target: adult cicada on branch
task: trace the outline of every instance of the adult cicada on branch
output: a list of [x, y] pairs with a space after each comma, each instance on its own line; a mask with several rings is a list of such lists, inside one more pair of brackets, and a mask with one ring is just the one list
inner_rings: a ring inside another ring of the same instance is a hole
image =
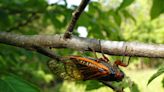
[[[120, 66], [127, 67], [129, 63], [130, 57], [127, 64], [123, 63], [123, 59], [121, 60], [117, 60], [113, 63], [111, 63], [107, 57], [101, 51], [102, 55], [102, 58], [97, 58], [95, 51], [93, 49], [93, 51], [95, 54], [95, 58], [79, 56], [69, 56], [63, 57], [63, 58], [62, 62], [59, 61], [58, 63], [63, 64], [60, 66], [58, 66], [57, 61], [56, 63], [51, 61], [51, 62], [48, 63], [49, 68], [58, 76], [59, 74], [61, 78], [67, 79], [84, 80], [93, 80], [104, 81], [108, 82], [117, 81], [117, 82], [122, 81], [125, 75], [123, 71], [118, 67]], [[58, 71], [63, 71], [59, 73], [58, 72]]]

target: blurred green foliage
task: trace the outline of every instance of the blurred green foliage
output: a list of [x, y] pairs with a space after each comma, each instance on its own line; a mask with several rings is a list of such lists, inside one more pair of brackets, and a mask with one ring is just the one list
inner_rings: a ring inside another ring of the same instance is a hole
[[[88, 32], [87, 37], [91, 38], [112, 40], [123, 41], [136, 41], [148, 43], [153, 43], [164, 44], [164, 17], [162, 14], [164, 11], [164, 2], [161, 0], [122, 0], [122, 2], [119, 0], [100, 0], [96, 2], [91, 1], [88, 6], [88, 8], [81, 16], [76, 26], [75, 30], [80, 26], [86, 27]], [[55, 34], [64, 33], [67, 26], [71, 18], [72, 14], [76, 7], [77, 6], [68, 7], [66, 0], [62, 0], [65, 2], [62, 4], [56, 3], [50, 4], [45, 0], [0, 0], [0, 31], [12, 32], [15, 33], [32, 35], [37, 34]], [[45, 89], [55, 87], [55, 91], [57, 92], [63, 87], [60, 83], [63, 81], [54, 80], [52, 75], [46, 66], [46, 62], [51, 60], [50, 59], [37, 53], [28, 51], [23, 49], [2, 44], [0, 44], [0, 92], [40, 92], [39, 88]], [[87, 85], [86, 91], [92, 90], [104, 87], [101, 83], [93, 81], [89, 81], [82, 84]], [[81, 54], [75, 51], [65, 49], [55, 50], [59, 55], [64, 55]], [[123, 82], [123, 85], [130, 88], [131, 92], [139, 92], [136, 84], [131, 85], [127, 82]], [[162, 64], [162, 60], [154, 59], [140, 59], [141, 61], [145, 61], [150, 63], [159, 61], [158, 65]], [[74, 35], [78, 35], [77, 31], [74, 31]], [[139, 61], [139, 59], [135, 59], [134, 61]], [[90, 53], [86, 53], [86, 55], [90, 55]], [[38, 89], [36, 86], [33, 85], [38, 85]], [[47, 92], [51, 92], [50, 90], [46, 91]], [[56, 85], [60, 84], [60, 86]]]

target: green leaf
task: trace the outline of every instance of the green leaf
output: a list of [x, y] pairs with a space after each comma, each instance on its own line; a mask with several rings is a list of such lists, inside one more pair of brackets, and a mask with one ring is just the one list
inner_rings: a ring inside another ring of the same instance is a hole
[[132, 87], [130, 87], [130, 91], [133, 92], [140, 92], [138, 88], [137, 83], [136, 85], [133, 81]]
[[123, 0], [123, 1], [119, 7], [118, 6], [117, 11], [120, 10], [124, 9], [125, 8], [131, 4], [131, 2], [132, 4], [134, 0]]
[[161, 67], [156, 73], [152, 75], [147, 84], [148, 86], [150, 82], [151, 82], [157, 77], [164, 73], [164, 67]]
[[164, 87], [164, 77], [162, 81], [163, 89]]
[[128, 19], [134, 20], [132, 21], [136, 23], [137, 22], [133, 15], [131, 13], [130, 14], [128, 10], [123, 10], [121, 11], [123, 15], [125, 18], [130, 18]]
[[116, 14], [115, 12], [113, 16], [115, 21], [120, 27], [121, 23], [121, 17], [119, 13], [117, 11]]
[[[90, 81], [86, 81], [86, 91], [88, 91], [92, 90], [97, 89], [104, 86], [104, 85], [97, 81], [92, 80]], [[94, 85], [93, 86], [93, 84], [94, 84]]]
[[151, 9], [150, 14], [152, 20], [158, 17], [160, 14], [164, 12], [164, 1], [162, 0], [153, 0], [153, 4]]
[[40, 92], [40, 91], [37, 87], [33, 85], [18, 77], [14, 75], [4, 75], [6, 76], [2, 76], [0, 79], [0, 92]]

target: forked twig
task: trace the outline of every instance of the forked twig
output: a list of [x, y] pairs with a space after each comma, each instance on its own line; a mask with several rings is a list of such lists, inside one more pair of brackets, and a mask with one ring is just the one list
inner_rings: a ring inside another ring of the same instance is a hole
[[10, 32], [14, 30], [19, 29], [19, 28], [27, 25], [33, 21], [34, 20], [40, 17], [37, 15], [35, 14], [37, 13], [32, 13], [25, 21], [20, 22], [12, 27], [8, 28], [6, 31], [6, 32]]

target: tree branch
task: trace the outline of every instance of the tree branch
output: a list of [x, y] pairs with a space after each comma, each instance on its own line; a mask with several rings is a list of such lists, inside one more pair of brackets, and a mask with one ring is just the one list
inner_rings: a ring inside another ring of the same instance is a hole
[[76, 23], [79, 18], [81, 14], [84, 10], [90, 0], [82, 0], [80, 4], [76, 10], [74, 12], [72, 16], [71, 22], [70, 22], [66, 31], [64, 35], [64, 38], [70, 38], [71, 34], [72, 33]]
[[105, 85], [109, 87], [115, 91], [116, 92], [124, 92], [122, 87], [118, 87], [113, 85], [112, 82], [106, 81], [99, 81], [101, 82]]
[[[4, 32], [0, 32], [0, 43], [11, 45], [24, 48], [33, 48], [33, 46], [43, 47], [48, 48], [48, 47], [57, 48], [67, 48], [84, 51], [92, 51], [90, 48], [94, 49], [97, 52], [101, 52], [99, 42], [99, 40], [86, 38], [78, 37], [74, 36], [73, 35], [71, 39], [65, 40], [63, 39], [63, 35], [23, 35], [8, 33]], [[101, 40], [101, 46], [103, 50], [104, 53], [111, 55], [120, 55], [131, 56], [144, 57], [163, 58], [164, 58], [164, 45], [162, 44], [154, 45], [156, 44], [148, 44], [133, 42], [126, 42], [120, 41], [122, 42], [114, 41]], [[126, 47], [127, 47], [126, 53], [124, 52]]]

